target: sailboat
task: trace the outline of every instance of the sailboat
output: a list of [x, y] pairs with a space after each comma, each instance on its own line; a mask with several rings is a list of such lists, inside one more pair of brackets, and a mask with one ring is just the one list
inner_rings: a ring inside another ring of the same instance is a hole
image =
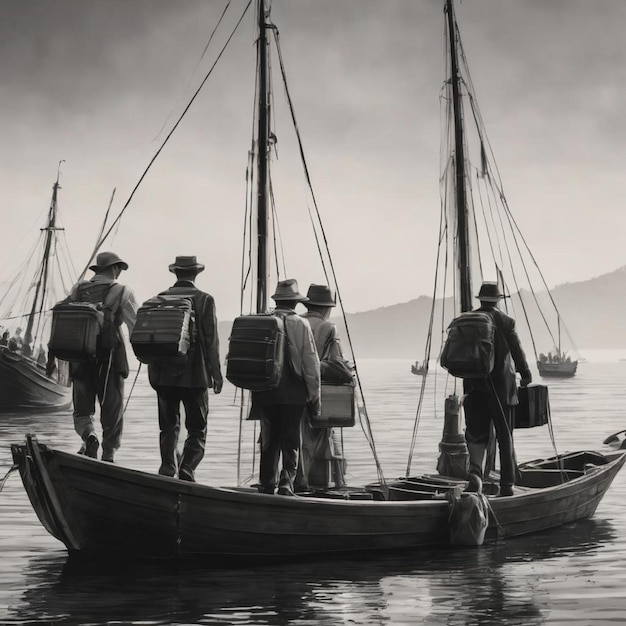
[[[450, 547], [449, 504], [445, 495], [465, 489], [466, 477], [437, 474], [409, 476], [388, 483], [380, 470], [376, 482], [338, 492], [328, 489], [293, 497], [260, 493], [252, 486], [219, 487], [189, 482], [135, 470], [55, 449], [28, 433], [25, 442], [11, 445], [13, 458], [34, 509], [44, 527], [66, 547], [69, 554], [76, 557], [127, 559], [201, 559], [205, 568], [222, 563], [298, 559], [306, 556], [325, 557], [349, 553], [369, 554], [437, 546]], [[521, 479], [512, 497], [489, 497], [490, 517], [484, 540], [507, 538], [547, 529], [590, 517], [626, 459], [626, 452], [601, 453], [582, 451], [528, 462], [520, 466]], [[266, 3], [262, 0], [256, 3], [257, 48], [260, 94], [257, 100], [256, 177], [257, 217], [254, 241], [258, 238], [255, 305], [258, 312], [267, 310], [266, 226], [268, 141], [272, 132], [267, 107], [267, 65], [268, 39], [278, 31], [271, 21]], [[453, 50], [458, 36], [451, 0], [446, 0], [446, 13]], [[452, 73], [452, 85], [457, 81], [456, 70]]]
[[0, 322], [7, 327], [11, 326], [16, 332], [20, 328], [19, 339], [0, 347], [0, 412], [28, 411], [53, 411], [68, 408], [71, 403], [71, 393], [68, 364], [64, 362], [48, 365], [46, 349], [50, 330], [52, 305], [68, 292], [73, 283], [71, 276], [73, 270], [63, 235], [65, 230], [59, 226], [58, 209], [59, 173], [53, 186], [51, 202], [45, 225], [41, 230], [39, 244], [24, 262], [18, 273], [10, 282], [0, 301]]
[[415, 375], [425, 375], [427, 372], [427, 368], [426, 364], [420, 364], [419, 361], [414, 361], [416, 362], [411, 365], [411, 373]]
[[578, 359], [572, 359], [566, 352], [561, 349], [561, 326], [559, 317], [558, 322], [558, 342], [554, 352], [549, 352], [548, 355], [540, 354], [537, 362], [537, 366], [540, 376], [545, 377], [556, 377], [563, 378], [572, 377], [576, 374], [578, 363]]

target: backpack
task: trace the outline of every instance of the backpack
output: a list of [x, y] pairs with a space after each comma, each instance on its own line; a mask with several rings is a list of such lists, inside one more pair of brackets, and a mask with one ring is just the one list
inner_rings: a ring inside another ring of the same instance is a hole
[[[113, 307], [114, 297], [109, 297], [116, 283], [94, 283], [87, 280], [78, 284], [76, 300], [66, 299], [56, 304], [52, 310], [51, 334], [48, 346], [49, 352], [57, 359], [74, 363], [82, 363], [107, 360], [119, 342], [119, 336], [114, 320]], [[120, 284], [118, 304], [121, 300], [124, 289]]]
[[282, 315], [268, 314], [253, 314], [236, 317], [233, 322], [226, 359], [226, 378], [235, 386], [252, 391], [268, 391], [278, 387], [281, 377], [285, 360], [285, 353], [288, 341], [286, 336], [285, 323]]
[[162, 294], [148, 300], [138, 309], [136, 321], [130, 336], [130, 342], [137, 358], [141, 363], [166, 365], [171, 364], [181, 364], [186, 361], [190, 350], [196, 340], [195, 317], [193, 297], [184, 295], [176, 295]]
[[470, 311], [461, 314], [450, 322], [447, 331], [447, 337], [442, 350], [440, 360], [441, 365], [453, 376], [461, 378], [487, 378], [494, 368], [494, 340], [496, 328], [493, 318], [488, 312]]

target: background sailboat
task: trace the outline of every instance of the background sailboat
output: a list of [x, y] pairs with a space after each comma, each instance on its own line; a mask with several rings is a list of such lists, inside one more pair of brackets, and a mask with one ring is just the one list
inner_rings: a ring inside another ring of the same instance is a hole
[[66, 408], [72, 403], [67, 363], [61, 362], [47, 367], [47, 346], [50, 329], [52, 306], [67, 294], [73, 283], [75, 273], [65, 238], [64, 229], [60, 224], [58, 208], [59, 175], [53, 186], [50, 207], [37, 244], [24, 260], [16, 274], [8, 283], [0, 300], [0, 323], [12, 333], [21, 328], [22, 345], [9, 345], [0, 347], [0, 411], [5, 412], [27, 410], [45, 411]]

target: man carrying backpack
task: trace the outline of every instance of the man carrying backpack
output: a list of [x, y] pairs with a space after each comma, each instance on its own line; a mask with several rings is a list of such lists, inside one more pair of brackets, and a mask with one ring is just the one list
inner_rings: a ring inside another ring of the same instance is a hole
[[102, 308], [105, 312], [105, 322], [98, 340], [98, 352], [94, 361], [70, 363], [70, 375], [73, 386], [73, 416], [75, 429], [84, 442], [79, 453], [96, 459], [100, 443], [95, 432], [94, 423], [95, 403], [97, 397], [100, 407], [100, 419], [102, 427], [102, 461], [114, 462], [114, 453], [120, 446], [123, 424], [124, 380], [130, 373], [120, 324], [125, 323], [130, 334], [135, 323], [137, 306], [134, 295], [130, 288], [116, 281], [122, 271], [128, 269], [128, 264], [113, 252], [100, 252], [96, 258], [96, 263], [89, 268], [95, 275], [88, 281], [80, 281], [72, 289], [67, 301], [102, 303]]
[[480, 491], [482, 487], [482, 480], [491, 424], [494, 425], [500, 453], [500, 496], [512, 495], [515, 478], [515, 457], [512, 437], [514, 405], [518, 404], [516, 378], [516, 371], [521, 374], [521, 385], [526, 386], [532, 382], [532, 376], [519, 337], [515, 329], [515, 320], [498, 309], [498, 303], [503, 297], [496, 282], [483, 282], [478, 295], [480, 306], [477, 311], [488, 313], [493, 320], [495, 326], [494, 343], [494, 364], [491, 374], [486, 378], [464, 378], [464, 388], [465, 396], [463, 402], [466, 426], [465, 437], [469, 452], [470, 472], [467, 490]]
[[260, 415], [261, 431], [260, 483], [258, 490], [262, 493], [274, 494], [277, 484], [279, 458], [282, 453], [282, 465], [278, 485], [278, 495], [293, 496], [301, 438], [301, 421], [307, 408], [315, 414], [320, 414], [320, 364], [309, 322], [294, 312], [297, 304], [308, 299], [300, 294], [296, 280], [288, 279], [278, 283], [276, 291], [272, 297], [277, 304], [273, 315], [283, 317], [286, 337], [286, 353], [278, 386], [268, 391], [252, 391], [252, 410]]
[[[164, 361], [148, 365], [150, 383], [157, 393], [160, 436], [161, 465], [158, 474], [173, 477], [177, 475], [180, 480], [195, 481], [195, 470], [204, 456], [209, 405], [208, 387], [218, 394], [222, 391], [223, 382], [220, 365], [218, 331], [214, 299], [211, 295], [202, 291], [195, 286], [196, 275], [206, 269], [203, 264], [197, 263], [196, 256], [177, 256], [175, 262], [169, 266], [169, 271], [174, 273], [177, 279], [174, 285], [159, 295], [168, 296], [188, 296], [193, 300], [194, 328], [186, 359], [181, 362], [173, 361], [169, 364]], [[177, 456], [177, 447], [180, 428], [180, 403], [185, 407], [185, 423], [187, 435], [180, 461]]]

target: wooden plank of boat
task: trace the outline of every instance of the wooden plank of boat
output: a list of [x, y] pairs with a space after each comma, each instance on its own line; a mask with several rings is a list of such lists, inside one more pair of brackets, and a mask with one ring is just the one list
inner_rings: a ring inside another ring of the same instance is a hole
[[[290, 498], [257, 493], [254, 489], [213, 487], [150, 474], [52, 449], [38, 443], [35, 437], [28, 435], [25, 444], [12, 446], [13, 456], [32, 504], [46, 529], [64, 544], [70, 553], [96, 555], [102, 558], [152, 558], [177, 559], [209, 557], [216, 561], [292, 558], [300, 556], [444, 546], [449, 545], [448, 502], [434, 497], [434, 488], [427, 496], [416, 491], [416, 499], [403, 501], [359, 500], [306, 497]], [[493, 540], [498, 536], [511, 537], [550, 528], [591, 516], [626, 458], [626, 451], [602, 456], [603, 463], [563, 477], [574, 477], [563, 485], [558, 482], [551, 468], [537, 468], [533, 472], [551, 477], [553, 484], [546, 487], [517, 489], [514, 496], [489, 499], [492, 513], [486, 540]], [[440, 492], [459, 484], [459, 480], [432, 477], [437, 478]]]

